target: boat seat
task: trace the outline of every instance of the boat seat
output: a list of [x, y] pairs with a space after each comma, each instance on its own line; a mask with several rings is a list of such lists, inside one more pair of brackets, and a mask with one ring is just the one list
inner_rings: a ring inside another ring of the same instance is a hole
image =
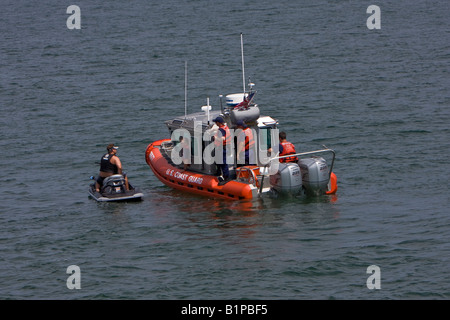
[[246, 181], [250, 183], [254, 183], [257, 186], [259, 186], [260, 182], [258, 179], [259, 173], [260, 175], [260, 170], [259, 166], [247, 165], [249, 166], [238, 167], [236, 170], [236, 179], [239, 181]]
[[105, 178], [103, 182], [104, 187], [105, 186], [110, 182], [115, 181], [119, 182], [119, 181], [123, 184], [125, 181], [124, 176], [120, 174], [116, 174]]

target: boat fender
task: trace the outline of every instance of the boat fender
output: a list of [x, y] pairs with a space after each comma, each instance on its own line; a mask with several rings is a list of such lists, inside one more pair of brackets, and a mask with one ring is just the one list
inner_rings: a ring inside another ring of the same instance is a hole
[[328, 187], [328, 191], [327, 189], [326, 194], [331, 195], [336, 193], [338, 188], [337, 183], [337, 179], [336, 175], [332, 172], [331, 171], [329, 184]]

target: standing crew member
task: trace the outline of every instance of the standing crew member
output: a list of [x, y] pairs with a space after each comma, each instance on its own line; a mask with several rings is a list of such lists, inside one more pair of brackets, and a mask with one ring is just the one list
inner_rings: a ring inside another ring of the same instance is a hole
[[180, 136], [179, 139], [180, 145], [181, 143], [182, 148], [181, 153], [182, 151], [182, 161], [184, 166], [184, 170], [188, 170], [187, 169], [190, 165], [191, 161], [190, 157], [191, 155], [189, 139], [187, 137], [185, 140], [183, 136]]
[[[222, 143], [223, 155], [223, 159], [222, 164], [217, 164], [219, 168], [220, 168], [222, 172], [222, 176], [224, 180], [220, 183], [222, 184], [226, 183], [229, 179], [229, 170], [227, 162], [227, 152], [226, 154], [227, 145], [231, 145], [231, 133], [227, 125], [222, 117], [216, 117], [213, 121], [220, 128], [214, 137], [215, 145], [219, 147]], [[219, 131], [221, 134], [220, 136]]]
[[243, 151], [245, 155], [245, 165], [255, 164], [254, 149], [255, 142], [253, 134], [252, 129], [247, 126], [244, 121], [238, 120], [236, 123], [237, 128], [241, 129], [242, 131], [238, 136], [237, 159], [237, 163], [240, 164], [240, 158]]
[[127, 176], [123, 173], [122, 169], [122, 165], [120, 160], [118, 156], [116, 155], [118, 147], [113, 144], [109, 144], [106, 148], [108, 152], [102, 156], [100, 164], [100, 169], [99, 176], [96, 181], [96, 191], [99, 192], [105, 178], [115, 174], [122, 174], [124, 175], [126, 183], [126, 190], [129, 190], [129, 186]]
[[[279, 133], [280, 147], [280, 151], [279, 156], [283, 156], [296, 153], [295, 147], [292, 143], [287, 141], [286, 138], [286, 134], [285, 132], [281, 132]], [[293, 156], [293, 157], [280, 158], [279, 161], [280, 163], [289, 162], [298, 162], [298, 158], [297, 156]]]

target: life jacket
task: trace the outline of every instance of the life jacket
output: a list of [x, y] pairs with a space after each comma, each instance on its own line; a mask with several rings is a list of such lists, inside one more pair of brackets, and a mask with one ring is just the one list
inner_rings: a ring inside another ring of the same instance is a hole
[[[223, 146], [225, 146], [229, 144], [231, 144], [232, 139], [230, 130], [226, 124], [225, 124], [221, 127], [219, 127], [219, 131], [221, 129], [225, 131], [225, 140], [223, 140]], [[215, 141], [216, 145], [218, 145], [220, 144], [220, 140], [216, 139]], [[221, 133], [222, 138], [224, 136], [222, 132]], [[218, 134], [216, 137], [219, 136]]]
[[[286, 142], [288, 141], [280, 143], [282, 144], [283, 150], [279, 155], [279, 156], [283, 156], [291, 154], [295, 154], [296, 152], [294, 145], [290, 142]], [[296, 162], [298, 161], [298, 157], [296, 156], [292, 156], [294, 157], [288, 157], [279, 159], [279, 161], [283, 163], [286, 162]]]
[[118, 173], [118, 168], [115, 164], [111, 163], [111, 159], [115, 156], [108, 153], [104, 155], [103, 155], [101, 159], [100, 166], [100, 171], [105, 172], [116, 174]]
[[251, 128], [247, 128], [244, 130], [243, 131], [245, 135], [245, 150], [249, 150], [250, 148], [254, 146], [255, 143], [252, 130]]

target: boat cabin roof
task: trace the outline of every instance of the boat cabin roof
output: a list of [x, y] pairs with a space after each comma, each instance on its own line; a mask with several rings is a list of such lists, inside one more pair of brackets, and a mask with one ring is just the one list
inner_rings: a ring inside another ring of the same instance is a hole
[[[230, 128], [235, 127], [231, 120], [228, 114], [223, 114], [218, 110], [216, 111], [210, 111], [209, 116], [204, 112], [200, 112], [189, 114], [185, 116], [179, 116], [169, 120], [165, 121], [165, 123], [168, 127], [170, 131], [182, 128], [187, 130], [193, 132], [196, 126], [198, 127], [201, 123], [203, 133], [206, 130], [212, 125], [214, 124], [212, 120], [219, 116], [221, 116], [227, 123]], [[255, 124], [258, 128], [275, 128], [279, 121], [269, 116], [260, 116], [257, 120]]]
[[212, 120], [218, 116], [222, 116], [225, 121], [227, 120], [226, 117], [221, 115], [220, 111], [209, 111], [209, 120], [206, 112], [200, 112], [189, 114], [185, 116], [179, 116], [170, 120], [165, 121], [166, 124], [171, 131], [177, 129], [183, 128], [189, 131], [194, 131], [194, 126], [198, 126], [201, 122], [202, 132], [206, 130], [210, 124], [214, 124]]

